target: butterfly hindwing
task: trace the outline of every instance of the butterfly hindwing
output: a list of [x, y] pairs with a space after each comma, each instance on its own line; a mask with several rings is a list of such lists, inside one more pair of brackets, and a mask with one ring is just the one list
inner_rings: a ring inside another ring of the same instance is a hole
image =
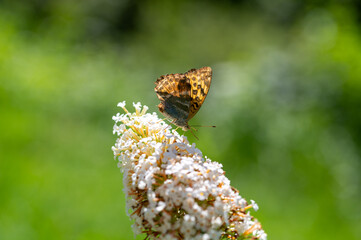
[[157, 79], [156, 84], [155, 90], [159, 99], [161, 103], [158, 107], [161, 112], [166, 116], [173, 120], [178, 119], [186, 119], [188, 118], [191, 99], [190, 93], [191, 89], [190, 83], [184, 74], [167, 74], [169, 75], [164, 75]]

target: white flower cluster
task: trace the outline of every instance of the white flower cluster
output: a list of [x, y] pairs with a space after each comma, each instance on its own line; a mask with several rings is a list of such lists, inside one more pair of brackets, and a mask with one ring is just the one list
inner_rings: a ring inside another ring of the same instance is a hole
[[214, 162], [203, 156], [201, 151], [189, 143], [185, 136], [181, 136], [155, 114], [146, 113], [148, 107], [133, 103], [136, 113], [130, 113], [125, 107], [125, 102], [117, 104], [124, 109], [125, 114], [118, 114], [112, 118], [115, 122], [114, 131], [118, 136], [116, 143], [112, 148], [115, 158], [119, 160], [119, 166], [124, 174], [124, 188], [127, 198], [127, 207], [130, 218], [134, 220], [133, 229], [135, 234], [145, 233], [148, 239], [256, 239], [265, 240], [267, 236], [258, 221], [253, 218], [247, 210], [251, 208], [258, 210], [257, 204], [251, 200], [251, 204], [241, 197], [235, 189], [230, 186], [230, 180], [226, 178], [221, 164]]

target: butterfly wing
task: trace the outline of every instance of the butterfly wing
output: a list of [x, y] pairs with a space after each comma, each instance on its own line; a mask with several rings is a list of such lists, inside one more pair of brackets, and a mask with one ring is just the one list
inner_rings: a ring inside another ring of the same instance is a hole
[[210, 87], [212, 76], [212, 69], [209, 67], [202, 67], [204, 68], [196, 69], [192, 69], [185, 73], [186, 78], [190, 80], [189, 81], [191, 88], [190, 93], [191, 99], [187, 121], [191, 119], [198, 111], [202, 105], [208, 93]]
[[163, 75], [157, 79], [156, 83], [155, 91], [158, 97], [161, 102], [158, 106], [161, 113], [167, 117], [175, 121], [175, 124], [182, 127], [187, 125], [187, 119], [189, 115], [191, 102], [191, 86], [189, 81], [184, 74], [170, 74], [166, 75]]

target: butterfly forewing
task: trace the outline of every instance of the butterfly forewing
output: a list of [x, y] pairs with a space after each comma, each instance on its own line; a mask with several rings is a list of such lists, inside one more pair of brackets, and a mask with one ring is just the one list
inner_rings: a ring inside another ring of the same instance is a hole
[[189, 116], [188, 116], [187, 120], [190, 120], [198, 111], [202, 105], [208, 93], [210, 87], [212, 75], [212, 69], [209, 67], [202, 67], [204, 68], [197, 69], [193, 69], [189, 71], [185, 74], [189, 80], [190, 81], [191, 89], [191, 99]]
[[172, 95], [176, 97], [182, 97], [189, 96], [190, 92], [190, 86], [184, 74], [170, 74], [166, 75], [162, 75], [161, 77], [157, 79], [156, 84], [155, 90], [160, 100], [164, 100], [160, 98], [159, 97], [159, 93], [163, 93], [167, 95]]

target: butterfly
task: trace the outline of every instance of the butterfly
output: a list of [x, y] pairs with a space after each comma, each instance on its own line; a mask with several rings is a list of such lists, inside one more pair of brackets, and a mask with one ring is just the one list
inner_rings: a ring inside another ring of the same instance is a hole
[[164, 116], [172, 121], [172, 123], [186, 131], [190, 129], [188, 122], [198, 111], [202, 105], [208, 93], [210, 87], [212, 76], [212, 70], [209, 66], [197, 69], [192, 69], [183, 74], [169, 74], [160, 76], [155, 83], [156, 84], [155, 91], [159, 100], [161, 101], [158, 106], [159, 110]]

